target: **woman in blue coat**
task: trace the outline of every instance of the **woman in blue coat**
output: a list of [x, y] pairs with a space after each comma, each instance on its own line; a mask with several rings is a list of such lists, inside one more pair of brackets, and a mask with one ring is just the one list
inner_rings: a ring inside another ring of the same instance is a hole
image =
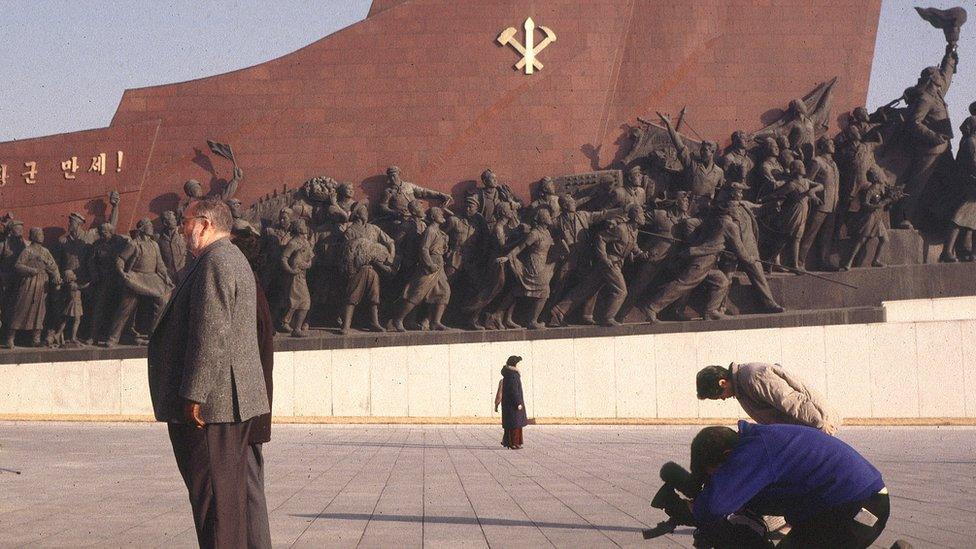
[[506, 364], [501, 371], [502, 379], [499, 383], [495, 401], [495, 412], [497, 412], [500, 404], [502, 408], [502, 423], [504, 430], [502, 445], [515, 450], [522, 448], [522, 429], [527, 423], [521, 380], [517, 366], [522, 358], [518, 356], [510, 356]]

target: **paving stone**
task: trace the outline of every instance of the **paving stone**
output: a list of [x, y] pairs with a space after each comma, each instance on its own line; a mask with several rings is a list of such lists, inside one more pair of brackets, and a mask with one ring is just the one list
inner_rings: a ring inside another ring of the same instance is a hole
[[[657, 469], [667, 459], [685, 463], [695, 427], [637, 426], [530, 426], [525, 430], [526, 447], [518, 452], [500, 447], [500, 428], [487, 426], [275, 425], [272, 443], [265, 445], [267, 490], [274, 546], [329, 547], [692, 547], [691, 529], [685, 528], [649, 543], [641, 539], [639, 531], [665, 518], [647, 504], [658, 486]], [[0, 546], [141, 546], [194, 547], [195, 537], [188, 503], [162, 424], [140, 424], [0, 422]], [[892, 515], [877, 547], [888, 547], [900, 537], [922, 547], [970, 547], [976, 535], [976, 428], [846, 427], [840, 435], [881, 469], [892, 496]]]

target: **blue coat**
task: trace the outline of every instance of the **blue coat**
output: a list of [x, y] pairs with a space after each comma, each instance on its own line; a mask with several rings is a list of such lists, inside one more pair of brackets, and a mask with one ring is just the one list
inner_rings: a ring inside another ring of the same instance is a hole
[[878, 470], [857, 452], [842, 441], [811, 427], [791, 425], [755, 425], [740, 420], [738, 442], [727, 459], [713, 474], [693, 504], [693, 514], [699, 525], [709, 525], [744, 507], [763, 514], [783, 515], [790, 524], [799, 524], [832, 507], [869, 498], [885, 486]]
[[[525, 409], [522, 386], [519, 372], [512, 368], [506, 366], [502, 370], [502, 400], [501, 404], [502, 422], [503, 428], [508, 429], [522, 428], [528, 423]], [[523, 406], [521, 410], [517, 409], [519, 405]]]

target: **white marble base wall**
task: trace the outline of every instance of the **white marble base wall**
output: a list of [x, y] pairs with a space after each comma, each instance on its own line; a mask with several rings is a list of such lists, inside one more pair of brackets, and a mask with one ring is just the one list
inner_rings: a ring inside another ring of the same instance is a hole
[[[658, 419], [733, 418], [742, 414], [735, 402], [699, 401], [695, 398], [694, 375], [704, 365], [751, 361], [777, 362], [793, 370], [825, 394], [843, 416], [853, 418], [976, 418], [976, 348], [971, 344], [976, 331], [976, 319], [976, 298], [886, 303], [891, 313], [886, 323], [570, 339], [277, 353], [274, 374], [274, 415], [283, 418], [429, 418], [466, 420], [494, 418], [493, 401], [502, 366], [509, 355], [522, 355], [522, 380], [530, 418], [611, 419]], [[0, 418], [69, 416], [144, 417], [151, 414], [144, 359], [78, 363], [0, 365]]]

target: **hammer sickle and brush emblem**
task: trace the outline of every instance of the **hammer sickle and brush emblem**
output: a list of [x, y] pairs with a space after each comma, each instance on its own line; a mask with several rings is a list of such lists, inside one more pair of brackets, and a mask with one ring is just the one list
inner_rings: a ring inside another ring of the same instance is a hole
[[514, 65], [515, 70], [524, 70], [527, 75], [533, 74], [535, 70], [540, 70], [545, 66], [537, 59], [538, 54], [557, 38], [555, 33], [550, 29], [544, 26], [537, 27], [545, 36], [543, 40], [536, 45], [534, 42], [536, 25], [530, 16], [524, 23], [525, 37], [525, 42], [524, 46], [516, 39], [517, 29], [513, 27], [508, 27], [499, 34], [497, 41], [502, 46], [510, 45], [523, 57]]

